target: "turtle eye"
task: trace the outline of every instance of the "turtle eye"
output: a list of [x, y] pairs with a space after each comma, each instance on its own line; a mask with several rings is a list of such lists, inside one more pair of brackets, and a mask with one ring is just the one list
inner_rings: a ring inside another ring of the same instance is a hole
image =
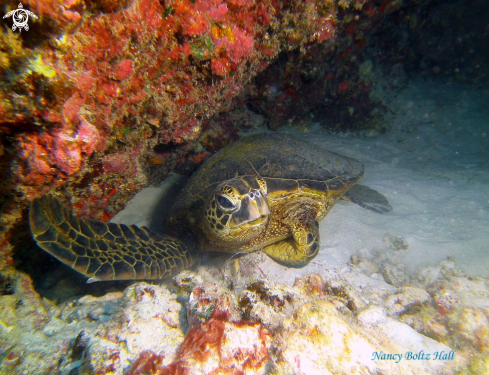
[[216, 195], [216, 200], [219, 205], [222, 209], [227, 209], [227, 210], [232, 208], [235, 206], [233, 202], [228, 198], [222, 195]]

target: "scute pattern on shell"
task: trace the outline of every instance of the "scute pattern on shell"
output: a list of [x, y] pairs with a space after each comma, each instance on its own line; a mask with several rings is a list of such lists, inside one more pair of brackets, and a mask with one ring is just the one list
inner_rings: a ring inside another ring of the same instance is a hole
[[267, 185], [268, 191], [275, 189], [286, 189], [289, 184], [296, 185], [297, 181], [309, 189], [322, 191], [333, 190], [342, 190], [357, 182], [363, 175], [364, 167], [359, 161], [331, 152], [300, 138], [284, 134], [258, 134], [243, 139], [224, 148], [207, 160], [190, 179], [175, 203], [172, 212], [176, 213], [192, 208], [205, 194], [222, 182], [236, 177], [249, 175], [267, 178]]

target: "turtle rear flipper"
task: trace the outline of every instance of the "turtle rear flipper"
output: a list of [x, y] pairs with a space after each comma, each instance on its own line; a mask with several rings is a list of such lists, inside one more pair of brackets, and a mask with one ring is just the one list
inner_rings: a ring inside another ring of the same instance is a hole
[[194, 250], [179, 240], [169, 236], [154, 234], [144, 227], [140, 228], [133, 225], [129, 226], [87, 219], [81, 220], [75, 217], [72, 212], [62, 207], [57, 199], [51, 196], [45, 196], [36, 199], [32, 202], [29, 214], [30, 228], [35, 240], [40, 247], [64, 263], [81, 273], [89, 277], [92, 281], [142, 279], [159, 279], [175, 274], [181, 270], [189, 267], [194, 261]]
[[344, 199], [352, 202], [357, 204], [363, 208], [382, 214], [392, 212], [393, 210], [388, 201], [387, 198], [375, 190], [368, 187], [364, 185], [356, 184], [349, 189], [342, 197]]

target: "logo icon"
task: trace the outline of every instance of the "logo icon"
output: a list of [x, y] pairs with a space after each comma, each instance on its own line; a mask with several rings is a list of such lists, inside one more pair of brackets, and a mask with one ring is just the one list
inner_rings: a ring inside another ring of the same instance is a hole
[[28, 22], [29, 16], [30, 16], [36, 19], [38, 18], [34, 13], [28, 10], [23, 9], [23, 4], [19, 3], [18, 9], [15, 9], [7, 13], [3, 18], [7, 18], [11, 16], [13, 17], [13, 21], [12, 30], [13, 31], [17, 30], [17, 27], [20, 31], [24, 28], [27, 32], [29, 29]]

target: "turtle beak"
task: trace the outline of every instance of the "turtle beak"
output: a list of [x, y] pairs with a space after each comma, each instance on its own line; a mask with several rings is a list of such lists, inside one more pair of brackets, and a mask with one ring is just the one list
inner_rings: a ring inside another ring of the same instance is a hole
[[267, 219], [270, 214], [269, 206], [264, 196], [260, 192], [259, 190], [253, 190], [242, 199], [240, 209], [233, 214], [233, 221], [235, 225], [252, 224], [260, 225], [263, 221]]

